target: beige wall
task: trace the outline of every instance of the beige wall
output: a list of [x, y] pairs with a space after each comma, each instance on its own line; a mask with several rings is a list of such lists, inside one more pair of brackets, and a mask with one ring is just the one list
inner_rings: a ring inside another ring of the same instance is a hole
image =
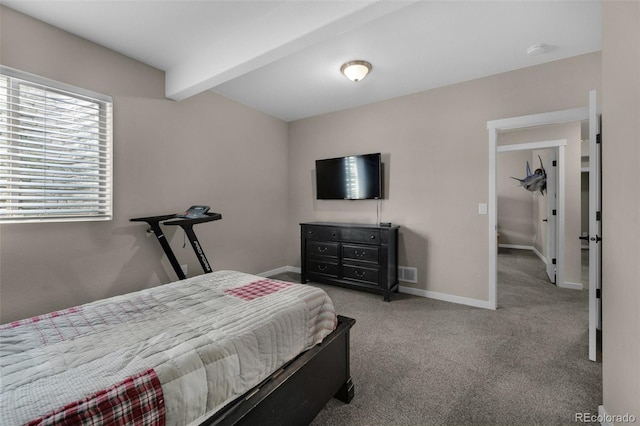
[[511, 177], [522, 179], [526, 176], [526, 163], [533, 164], [531, 158], [531, 151], [511, 151], [497, 154], [497, 180], [496, 185], [497, 189], [498, 227], [500, 233], [499, 244], [503, 244], [527, 246], [532, 246], [534, 237], [533, 229], [534, 219], [534, 200], [537, 196], [522, 188], [518, 182]]
[[[107, 222], [8, 224], [0, 226], [0, 323], [176, 280], [176, 276], [154, 237], [145, 233], [146, 225], [128, 222], [131, 217], [180, 212], [192, 204], [209, 204], [224, 217], [221, 221], [196, 226], [196, 232], [214, 269], [232, 269], [257, 273], [286, 265], [287, 199], [287, 123], [207, 91], [181, 103], [164, 99], [164, 73], [8, 9], [1, 8], [1, 64], [113, 96], [114, 105], [114, 220]], [[179, 262], [188, 264], [191, 276], [202, 272], [189, 244], [183, 249], [182, 231], [168, 230]]]
[[603, 6], [602, 118], [603, 122], [602, 162], [603, 184], [603, 268], [602, 272], [603, 312], [603, 385], [604, 407], [609, 414], [632, 414], [640, 420], [640, 189], [640, 3], [636, 1], [625, 2], [615, 1], [604, 1]]
[[418, 267], [418, 288], [473, 299], [488, 300], [488, 252], [487, 216], [478, 214], [478, 203], [488, 202], [488, 134], [485, 123], [490, 120], [586, 106], [588, 102], [588, 91], [600, 87], [600, 54], [595, 53], [415, 94], [370, 105], [293, 122], [289, 126], [290, 215], [289, 264], [300, 266], [298, 222], [315, 220], [346, 221], [376, 223], [376, 201], [319, 201], [314, 199], [314, 161], [319, 158], [382, 151], [388, 190], [382, 205], [381, 221], [390, 221], [400, 225], [400, 265]]

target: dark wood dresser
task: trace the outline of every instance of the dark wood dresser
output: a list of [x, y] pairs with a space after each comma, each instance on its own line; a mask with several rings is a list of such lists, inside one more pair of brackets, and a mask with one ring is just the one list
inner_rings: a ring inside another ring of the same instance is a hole
[[308, 280], [382, 294], [385, 301], [390, 301], [391, 293], [398, 290], [398, 269], [397, 264], [398, 226], [386, 226], [359, 224], [320, 222], [301, 223], [301, 282], [305, 284]]

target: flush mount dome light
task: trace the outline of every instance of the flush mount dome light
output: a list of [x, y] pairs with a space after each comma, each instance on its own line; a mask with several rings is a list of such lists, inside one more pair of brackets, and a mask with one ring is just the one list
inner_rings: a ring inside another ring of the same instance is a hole
[[535, 44], [529, 47], [526, 52], [528, 56], [534, 56], [546, 53], [550, 50], [549, 46], [543, 43], [538, 43], [540, 44]]
[[371, 70], [372, 66], [369, 62], [361, 60], [356, 60], [345, 63], [341, 66], [340, 70], [346, 77], [352, 81], [357, 82], [363, 79]]

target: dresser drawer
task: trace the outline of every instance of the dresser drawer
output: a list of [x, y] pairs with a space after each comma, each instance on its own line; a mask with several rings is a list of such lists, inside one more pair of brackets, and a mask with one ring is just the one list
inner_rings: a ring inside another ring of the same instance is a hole
[[333, 263], [316, 259], [307, 259], [306, 265], [307, 267], [307, 272], [310, 274], [318, 274], [332, 277], [337, 278], [339, 273], [339, 266], [337, 263]]
[[342, 229], [342, 241], [349, 242], [372, 244], [376, 245], [381, 244], [380, 231], [375, 229], [351, 228]]
[[368, 246], [360, 245], [362, 246], [344, 244], [342, 247], [342, 256], [344, 260], [355, 260], [365, 262], [369, 262], [373, 263], [378, 264], [379, 260], [379, 246]]
[[322, 240], [336, 241], [340, 240], [341, 233], [339, 228], [328, 227], [324, 226], [307, 226], [309, 225], [303, 227], [304, 238]]
[[379, 270], [374, 268], [366, 268], [357, 266], [349, 265], [343, 265], [342, 271], [343, 275], [343, 278], [348, 279], [379, 285]]
[[338, 251], [339, 243], [319, 241], [310, 240], [307, 244], [307, 254], [310, 256], [334, 257], [338, 257]]
[[392, 293], [397, 291], [399, 286], [397, 275], [398, 226], [381, 226], [366, 224], [323, 222], [300, 223], [301, 263], [301, 283], [312, 281], [382, 294], [385, 301], [390, 301]]

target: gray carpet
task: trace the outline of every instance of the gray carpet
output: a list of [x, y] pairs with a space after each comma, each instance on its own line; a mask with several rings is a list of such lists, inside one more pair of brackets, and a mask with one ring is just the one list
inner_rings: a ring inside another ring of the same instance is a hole
[[[575, 413], [595, 413], [602, 402], [602, 364], [588, 361], [587, 291], [560, 289], [547, 282], [542, 262], [533, 253], [523, 250], [500, 249], [498, 264], [498, 310], [492, 311], [402, 294], [395, 294], [391, 303], [384, 303], [381, 296], [327, 285], [313, 284], [326, 290], [334, 302], [338, 313], [358, 320], [351, 332], [351, 372], [355, 387], [355, 397], [349, 405], [332, 399], [315, 419], [312, 425], [548, 425], [575, 424]], [[274, 277], [297, 282], [299, 275], [287, 273]]]

